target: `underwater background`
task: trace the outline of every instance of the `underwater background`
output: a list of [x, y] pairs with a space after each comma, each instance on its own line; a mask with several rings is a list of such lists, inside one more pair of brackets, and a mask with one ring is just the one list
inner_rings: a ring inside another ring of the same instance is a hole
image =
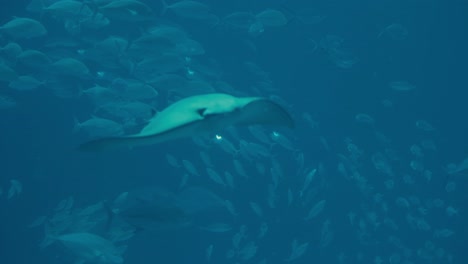
[[[2, 1], [0, 13], [0, 263], [389, 263], [468, 263], [467, 243], [468, 131], [467, 113], [468, 5], [462, 1], [394, 1], [204, 0], [196, 1], [76, 0]], [[212, 92], [265, 97], [284, 107], [296, 121], [293, 129], [272, 126], [232, 127], [201, 136], [119, 151], [90, 153], [77, 150], [79, 144], [97, 138], [137, 133], [157, 113], [180, 98]]]

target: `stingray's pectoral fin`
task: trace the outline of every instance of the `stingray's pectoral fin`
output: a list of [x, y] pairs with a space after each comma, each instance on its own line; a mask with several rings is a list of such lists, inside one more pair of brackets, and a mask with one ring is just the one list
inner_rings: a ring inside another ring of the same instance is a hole
[[253, 125], [258, 124], [275, 125], [284, 126], [292, 128], [294, 127], [294, 121], [290, 114], [281, 106], [273, 101], [266, 99], [259, 99], [249, 103], [243, 107], [239, 116], [237, 123], [243, 125]]

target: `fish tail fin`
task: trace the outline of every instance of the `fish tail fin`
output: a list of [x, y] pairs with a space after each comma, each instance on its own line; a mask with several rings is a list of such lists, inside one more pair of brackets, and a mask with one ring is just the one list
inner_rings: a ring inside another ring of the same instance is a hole
[[110, 231], [112, 226], [112, 224], [114, 221], [115, 214], [111, 207], [111, 205], [107, 201], [103, 203], [103, 206], [106, 213], [107, 218], [106, 221], [104, 228], [104, 231], [107, 235]]
[[167, 11], [169, 5], [167, 4], [166, 0], [161, 0], [162, 7], [160, 12], [160, 16], [164, 16]]
[[84, 94], [84, 90], [82, 86], [83, 85], [78, 85], [78, 98], [79, 98]]
[[384, 30], [381, 30], [377, 36], [377, 39], [380, 39], [386, 32], [386, 28], [382, 29]]
[[99, 7], [95, 0], [87, 0], [83, 1], [83, 4], [81, 8], [83, 8], [84, 5], [88, 6], [93, 12], [92, 16], [91, 17], [94, 21], [94, 19], [97, 15], [99, 12]]
[[47, 7], [45, 3], [44, 4], [44, 0], [39, 0], [38, 3], [40, 4], [39, 9], [39, 21], [41, 21], [42, 23], [45, 13], [47, 12], [46, 7]]
[[47, 222], [44, 226], [44, 238], [39, 244], [39, 248], [42, 250], [46, 248], [52, 244], [57, 240], [57, 236], [56, 235], [51, 233], [51, 229], [48, 223]]
[[76, 117], [74, 117], [74, 121], [73, 130], [72, 129], [73, 133], [78, 133], [80, 131], [81, 127], [81, 123], [79, 121]]
[[282, 13], [285, 14], [287, 20], [287, 24], [298, 21], [300, 24], [306, 24], [301, 18], [301, 17], [297, 15], [297, 11], [296, 11], [289, 7], [285, 4], [281, 4], [280, 6], [280, 10], [285, 12]]

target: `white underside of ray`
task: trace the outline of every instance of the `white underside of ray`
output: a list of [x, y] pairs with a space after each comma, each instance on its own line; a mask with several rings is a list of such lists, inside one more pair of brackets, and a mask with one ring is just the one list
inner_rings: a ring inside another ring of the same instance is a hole
[[[156, 114], [137, 136], [145, 136], [157, 134], [195, 121], [203, 120], [205, 115], [228, 113], [245, 105], [250, 102], [259, 99], [254, 97], [242, 98], [238, 98], [225, 94], [207, 94], [203, 95], [198, 95], [182, 99], [172, 104], [160, 112]], [[199, 111], [203, 110], [203, 116]]]

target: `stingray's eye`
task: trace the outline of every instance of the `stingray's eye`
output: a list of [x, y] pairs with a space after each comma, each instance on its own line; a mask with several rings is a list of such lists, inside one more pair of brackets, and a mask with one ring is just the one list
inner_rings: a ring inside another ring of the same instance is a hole
[[200, 116], [205, 116], [205, 111], [208, 109], [206, 108], [201, 108], [197, 110], [197, 111]]

